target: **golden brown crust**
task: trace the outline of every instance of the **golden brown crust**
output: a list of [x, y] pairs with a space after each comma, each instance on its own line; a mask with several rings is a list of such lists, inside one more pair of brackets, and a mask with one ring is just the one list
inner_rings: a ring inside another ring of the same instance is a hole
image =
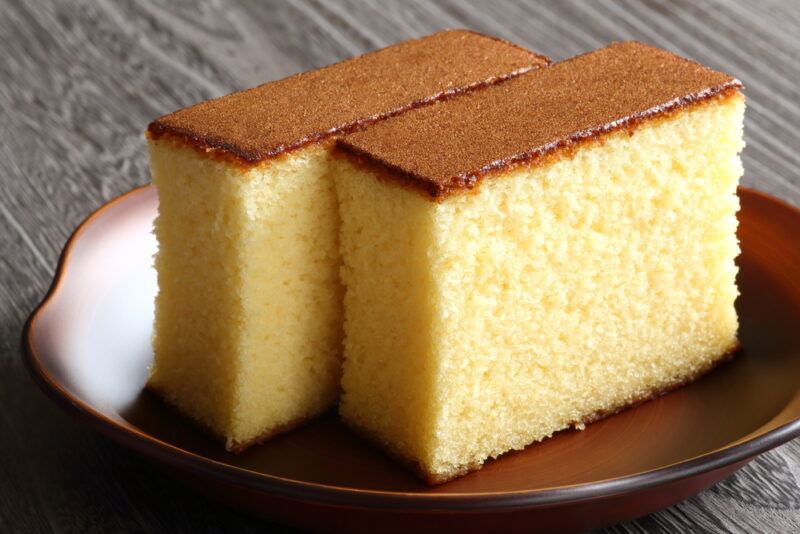
[[741, 83], [736, 79], [665, 51], [634, 42], [616, 44], [515, 78], [459, 98], [410, 111], [339, 139], [336, 148], [340, 153], [380, 168], [399, 182], [425, 192], [431, 199], [440, 200], [451, 194], [474, 188], [486, 175], [517, 165], [543, 162], [549, 156], [568, 154], [577, 146], [618, 130], [633, 131], [638, 125], [712, 99], [740, 94]]
[[[389, 446], [379, 437], [373, 433], [341, 418], [344, 423], [357, 435], [370, 445], [380, 450], [385, 454], [402, 464], [415, 473], [418, 477], [431, 486], [443, 484], [482, 468], [485, 462], [469, 465], [445, 474], [434, 473], [427, 471], [419, 461], [406, 456]], [[581, 428], [587, 425], [636, 407], [646, 402], [660, 397], [670, 392], [692, 383], [724, 363], [732, 359], [741, 348], [737, 340], [726, 352], [699, 370], [671, 384], [653, 391], [615, 409], [595, 412], [579, 421], [569, 424], [564, 430], [571, 428]], [[532, 442], [529, 446], [537, 442]]]
[[205, 152], [233, 159], [244, 165], [251, 165], [285, 152], [327, 139], [334, 135], [357, 129], [383, 118], [467, 91], [477, 89], [549, 64], [549, 59], [502, 40], [463, 30], [450, 30], [409, 41], [312, 71], [306, 72], [189, 107], [159, 118], [149, 125], [147, 134], [152, 140], [167, 136]]

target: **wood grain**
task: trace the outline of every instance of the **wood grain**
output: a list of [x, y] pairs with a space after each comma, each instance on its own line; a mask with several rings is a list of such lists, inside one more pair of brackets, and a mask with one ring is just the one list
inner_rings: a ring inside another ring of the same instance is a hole
[[[215, 505], [179, 486], [150, 463], [75, 424], [39, 393], [21, 365], [19, 343], [22, 322], [47, 289], [62, 245], [73, 228], [103, 201], [149, 180], [142, 131], [151, 118], [187, 104], [311, 68], [404, 39], [448, 27], [468, 27], [502, 36], [560, 60], [616, 40], [639, 39], [680, 53], [741, 77], [748, 90], [744, 183], [800, 206], [800, 3], [772, 0], [755, 4], [740, 0], [711, 2], [559, 1], [534, 2], [506, 1], [275, 0], [270, 2], [66, 0], [59, 3], [0, 1], [0, 315], [0, 532], [197, 532], [282, 530]], [[787, 532], [800, 530], [800, 443], [796, 441], [763, 456], [726, 481], [680, 505], [628, 524], [609, 527], [608, 532], [734, 531]]]

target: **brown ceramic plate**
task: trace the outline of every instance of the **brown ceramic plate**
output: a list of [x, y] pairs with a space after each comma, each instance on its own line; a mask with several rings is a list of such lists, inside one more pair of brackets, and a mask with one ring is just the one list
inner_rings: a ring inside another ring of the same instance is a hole
[[155, 189], [144, 186], [112, 201], [84, 221], [66, 245], [52, 289], [27, 323], [24, 338], [28, 364], [37, 381], [61, 406], [113, 439], [156, 460], [196, 489], [224, 502], [284, 523], [315, 529], [367, 530], [371, 527], [399, 530], [420, 526], [465, 530], [536, 529], [583, 529], [636, 517], [679, 501], [717, 482], [757, 455], [800, 434], [800, 211], [779, 201], [748, 189], [741, 189], [740, 237], [742, 245], [739, 306], [743, 350], [731, 361], [690, 386], [577, 431], [563, 432], [551, 439], [487, 463], [483, 469], [446, 485], [430, 488], [347, 432], [332, 415], [238, 455], [231, 454], [142, 391], [151, 357], [150, 338], [156, 282], [151, 265], [156, 246], [150, 227], [158, 206]]

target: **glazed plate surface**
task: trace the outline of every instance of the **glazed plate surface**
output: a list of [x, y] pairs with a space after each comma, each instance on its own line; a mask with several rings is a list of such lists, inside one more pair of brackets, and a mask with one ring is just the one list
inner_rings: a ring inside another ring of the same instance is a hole
[[684, 499], [727, 476], [756, 455], [800, 435], [800, 211], [764, 194], [741, 188], [739, 301], [742, 350], [735, 358], [692, 385], [577, 431], [562, 432], [553, 438], [487, 463], [483, 469], [440, 487], [426, 487], [405, 470], [353, 436], [331, 415], [235, 456], [142, 390], [152, 356], [150, 345], [156, 279], [151, 264], [157, 246], [150, 229], [158, 206], [154, 188], [142, 187], [111, 201], [87, 219], [67, 244], [51, 291], [29, 320], [24, 336], [27, 362], [36, 380], [60, 405], [106, 435], [163, 464], [174, 475], [213, 498], [270, 519], [306, 528], [339, 530], [406, 529], [417, 526], [464, 530], [513, 530], [584, 529], [640, 516]]

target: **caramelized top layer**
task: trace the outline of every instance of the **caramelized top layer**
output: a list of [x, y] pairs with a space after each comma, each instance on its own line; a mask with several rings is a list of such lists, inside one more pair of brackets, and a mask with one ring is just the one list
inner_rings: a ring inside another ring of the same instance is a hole
[[569, 147], [575, 143], [708, 98], [726, 91], [736, 91], [742, 86], [738, 80], [667, 52], [636, 42], [618, 43], [455, 99], [411, 111], [346, 136], [338, 141], [339, 150], [358, 156], [361, 161], [389, 171], [386, 175], [422, 189], [434, 199], [440, 199], [455, 191], [472, 188], [488, 172], [535, 159], [543, 155]]
[[381, 118], [466, 90], [487, 85], [549, 63], [549, 59], [502, 40], [463, 30], [450, 30], [402, 43], [317, 70], [303, 73], [186, 108], [159, 118], [149, 125], [148, 134], [154, 139], [166, 134], [206, 151], [219, 151], [244, 163], [254, 163], [326, 138], [333, 134], [352, 130]]

